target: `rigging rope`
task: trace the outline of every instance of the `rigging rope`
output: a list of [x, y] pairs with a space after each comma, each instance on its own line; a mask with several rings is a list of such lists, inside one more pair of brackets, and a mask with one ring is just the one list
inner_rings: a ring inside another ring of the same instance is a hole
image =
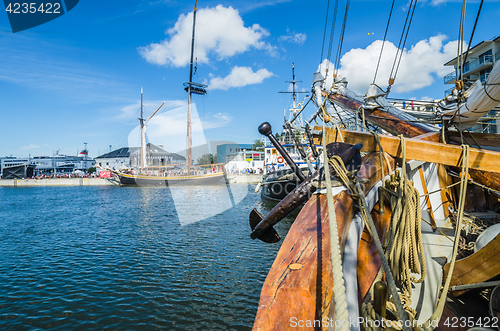
[[403, 43], [401, 51], [401, 55], [399, 59], [398, 64], [395, 71], [394, 76], [393, 78], [395, 79], [397, 75], [397, 74], [400, 64], [404, 50], [404, 47], [406, 43], [409, 31], [414, 13], [416, 7], [417, 1], [418, 0], [415, 0], [415, 3], [413, 7], [411, 17], [410, 15], [410, 20], [408, 24], [408, 28], [406, 31], [405, 37]]
[[329, 12], [330, 0], [328, 0], [327, 5], [326, 15], [325, 22], [324, 32], [322, 46], [321, 53], [320, 64], [320, 66], [323, 60], [323, 56], [325, 41], [327, 28], [328, 16]]
[[395, 0], [393, 0], [392, 3], [388, 20], [385, 32], [384, 37], [382, 44], [381, 49], [378, 60], [376, 70], [374, 75], [373, 84], [375, 84], [376, 77], [378, 72], [379, 66], [381, 59], [382, 54], [385, 43], [386, 38], [390, 22], [393, 10], [393, 8]]
[[472, 41], [475, 31], [478, 21], [482, 7], [484, 0], [481, 0], [478, 10], [473, 28], [466, 53], [465, 52], [464, 64], [466, 64], [468, 55], [471, 45]]
[[[391, 71], [390, 75], [389, 86], [391, 86], [396, 76], [402, 56], [404, 52], [404, 47], [411, 24], [412, 19], [415, 8], [416, 8], [417, 0], [411, 0], [406, 18], [401, 35], [397, 50]], [[396, 63], [398, 63], [396, 70], [395, 71]], [[411, 12], [411, 17], [410, 15]], [[394, 77], [393, 75], [394, 72]]]
[[[421, 218], [420, 195], [417, 189], [412, 185], [406, 176], [406, 144], [404, 136], [401, 135], [402, 161], [402, 176], [389, 184], [393, 191], [397, 192], [397, 196], [393, 195], [390, 196], [391, 208], [393, 211], [391, 218], [391, 224], [387, 239], [390, 244], [386, 251], [391, 269], [396, 279], [402, 285], [402, 292], [400, 296], [406, 310], [412, 318], [416, 316], [416, 311], [410, 307], [412, 290], [412, 283], [421, 283], [425, 279], [426, 273], [425, 257], [423, 253], [423, 249], [421, 227]], [[420, 278], [417, 279], [409, 273], [420, 274]]]
[[348, 14], [350, 4], [350, 0], [346, 0], [346, 6], [344, 16], [343, 23], [339, 40], [339, 42], [336, 56], [334, 68], [335, 68], [335, 77], [338, 73], [338, 71], [340, 63], [340, 58], [342, 51], [343, 42], [345, 31]]
[[328, 51], [328, 55], [327, 57], [329, 61], [331, 58], [331, 52], [333, 44], [333, 40], [336, 22], [337, 13], [338, 5], [338, 0], [335, 0], [334, 11], [333, 15], [332, 24], [330, 35], [330, 39]]
[[[465, 16], [466, 0], [463, 0], [462, 7], [460, 22], [459, 29], [458, 43], [457, 58], [457, 63], [456, 86], [459, 91], [463, 89], [463, 64], [464, 66], [463, 59], [464, 54], [463, 51], [464, 27], [465, 21]], [[460, 116], [459, 119], [460, 122]]]

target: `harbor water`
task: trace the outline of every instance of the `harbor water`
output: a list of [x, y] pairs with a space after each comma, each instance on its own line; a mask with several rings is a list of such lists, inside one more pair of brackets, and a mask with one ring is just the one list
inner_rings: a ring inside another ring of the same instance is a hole
[[[0, 330], [248, 330], [252, 327], [258, 304], [262, 285], [281, 243], [269, 245], [249, 238], [248, 216], [253, 207], [266, 214], [272, 207], [263, 203], [258, 193], [254, 193], [253, 185], [239, 184], [239, 189], [248, 192], [240, 202], [228, 209], [196, 222], [181, 225], [170, 188], [99, 186], [0, 188]], [[287, 219], [276, 226], [282, 237], [291, 225], [292, 219]], [[210, 199], [199, 194], [192, 199]]]

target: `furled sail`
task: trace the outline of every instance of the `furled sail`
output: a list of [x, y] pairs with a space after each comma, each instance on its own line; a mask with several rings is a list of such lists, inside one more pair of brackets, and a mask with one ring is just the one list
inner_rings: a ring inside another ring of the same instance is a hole
[[458, 105], [456, 95], [450, 95], [444, 100], [440, 102], [438, 110], [442, 113], [443, 119], [448, 121], [462, 131], [470, 128], [477, 123], [480, 117], [485, 115], [494, 108], [500, 104], [500, 60], [495, 65], [490, 73], [484, 85], [478, 79], [465, 93], [466, 101]]

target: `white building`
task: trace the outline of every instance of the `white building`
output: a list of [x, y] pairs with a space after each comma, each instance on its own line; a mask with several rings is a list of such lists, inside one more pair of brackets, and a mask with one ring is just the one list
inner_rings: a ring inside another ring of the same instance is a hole
[[[497, 37], [492, 40], [485, 40], [470, 48], [465, 64], [463, 66], [463, 79], [466, 87], [471, 86], [476, 80], [480, 80], [482, 84], [485, 83], [494, 65], [500, 61], [500, 37]], [[496, 108], [486, 115], [481, 118], [478, 123], [470, 130], [475, 132], [498, 133], [498, 125], [500, 125], [500, 121], [497, 117], [500, 109]], [[457, 80], [457, 74], [458, 58], [454, 58], [443, 65], [448, 66], [452, 66], [455, 70], [444, 77], [444, 84], [456, 84]], [[445, 95], [451, 94], [454, 86], [445, 91]]]
[[[124, 147], [99, 156], [95, 158], [96, 165], [100, 167], [114, 169], [116, 170], [134, 167], [138, 167], [140, 163], [140, 148], [136, 147]], [[146, 147], [146, 162], [147, 166], [160, 166], [177, 164], [181, 164], [185, 163], [185, 157], [175, 153], [170, 153], [166, 151], [160, 146], [148, 143]]]

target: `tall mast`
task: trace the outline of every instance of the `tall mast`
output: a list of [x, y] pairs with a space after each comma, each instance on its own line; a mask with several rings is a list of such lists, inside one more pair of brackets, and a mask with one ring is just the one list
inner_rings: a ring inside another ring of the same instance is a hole
[[194, 43], [195, 41], [195, 26], [197, 7], [197, 0], [196, 0], [193, 13], [193, 23], [192, 36], [191, 51], [190, 68], [190, 72], [188, 90], [188, 103], [187, 126], [187, 145], [188, 149], [187, 154], [187, 163], [186, 165], [188, 174], [192, 173], [191, 172], [192, 158], [192, 134], [191, 111], [191, 88], [193, 72]]
[[146, 155], [145, 146], [146, 148], [145, 139], [145, 128], [143, 114], [143, 88], [141, 88], [141, 117], [139, 118], [140, 122], [141, 145], [140, 152], [140, 157], [141, 173], [146, 165]]
[[198, 83], [193, 82], [193, 64], [194, 54], [195, 32], [195, 26], [197, 7], [197, 0], [195, 3], [193, 14], [193, 22], [192, 39], [191, 48], [190, 71], [189, 82], [184, 83], [185, 89], [188, 93], [188, 104], [187, 127], [187, 156], [186, 167], [189, 174], [191, 172], [192, 160], [192, 132], [191, 109], [191, 93], [202, 95], [206, 94], [205, 85]]

